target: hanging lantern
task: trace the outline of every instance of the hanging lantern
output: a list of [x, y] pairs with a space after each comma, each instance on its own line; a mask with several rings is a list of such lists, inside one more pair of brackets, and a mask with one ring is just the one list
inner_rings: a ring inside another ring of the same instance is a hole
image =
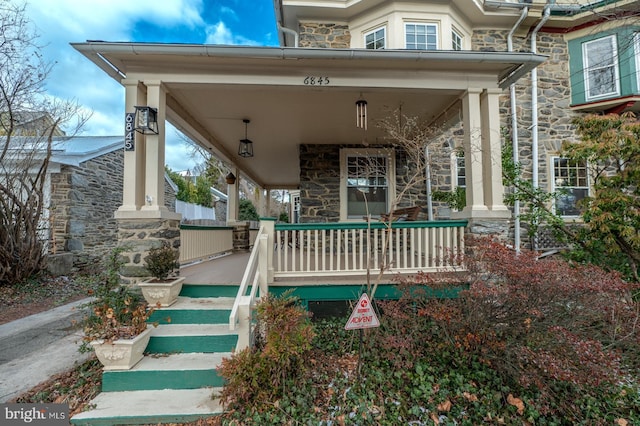
[[363, 100], [364, 99], [359, 99], [356, 103], [356, 127], [366, 130], [367, 128], [367, 101]]
[[238, 155], [245, 158], [253, 157], [253, 142], [247, 138], [247, 125], [251, 121], [247, 119], [243, 119], [245, 126], [245, 138], [240, 140], [240, 142], [238, 151]]

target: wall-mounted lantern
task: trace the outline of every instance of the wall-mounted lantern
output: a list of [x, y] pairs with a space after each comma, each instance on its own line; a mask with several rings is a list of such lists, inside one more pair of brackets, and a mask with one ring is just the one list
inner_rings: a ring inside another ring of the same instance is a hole
[[158, 134], [157, 109], [147, 106], [135, 106], [136, 115], [135, 120], [135, 125], [134, 129], [140, 133], [145, 134]]

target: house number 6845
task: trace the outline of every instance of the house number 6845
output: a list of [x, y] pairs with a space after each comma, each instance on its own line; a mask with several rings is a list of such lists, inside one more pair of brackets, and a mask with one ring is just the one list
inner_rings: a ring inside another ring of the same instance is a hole
[[306, 76], [303, 81], [305, 85], [310, 85], [314, 86], [319, 85], [326, 85], [330, 84], [330, 81], [328, 77], [324, 76]]

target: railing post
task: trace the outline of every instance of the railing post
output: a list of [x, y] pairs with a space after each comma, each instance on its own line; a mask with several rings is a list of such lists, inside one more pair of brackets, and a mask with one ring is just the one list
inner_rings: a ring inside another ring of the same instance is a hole
[[269, 255], [274, 250], [269, 250], [268, 239], [269, 241], [268, 235], [262, 234], [258, 236], [258, 245], [259, 243], [258, 252], [258, 281], [260, 293], [260, 299], [268, 294], [268, 273], [269, 275], [268, 267]]
[[250, 346], [252, 342], [251, 335], [252, 332], [251, 327], [251, 296], [242, 296], [238, 308], [238, 326], [237, 324], [238, 339], [236, 347], [236, 351], [238, 352]]
[[267, 241], [267, 245], [268, 249], [266, 254], [267, 264], [267, 276], [266, 274], [268, 284], [272, 283], [274, 279], [274, 268], [273, 255], [275, 244], [275, 226], [276, 218], [260, 218], [260, 226], [263, 227], [268, 237]]

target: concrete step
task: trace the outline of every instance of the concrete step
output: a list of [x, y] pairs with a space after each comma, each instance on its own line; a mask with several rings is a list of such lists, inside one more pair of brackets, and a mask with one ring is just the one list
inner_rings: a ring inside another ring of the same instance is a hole
[[103, 392], [90, 402], [95, 407], [89, 411], [82, 412], [71, 418], [71, 423], [75, 425], [89, 425], [93, 426], [135, 424], [184, 423], [221, 414], [223, 410], [218, 400], [212, 397], [222, 389], [209, 387], [200, 389], [180, 390], [158, 390], [111, 392]]
[[168, 307], [156, 308], [150, 318], [148, 322], [163, 324], [219, 324], [228, 323], [229, 316], [235, 299], [230, 297], [211, 297], [193, 298], [180, 296], [174, 304]]
[[235, 350], [238, 338], [237, 333], [230, 331], [228, 324], [173, 324], [159, 325], [152, 329], [151, 338], [146, 350], [146, 352], [153, 354], [164, 353], [198, 353], [229, 352]]
[[135, 366], [131, 370], [119, 371], [104, 371], [103, 375], [102, 392], [108, 392], [142, 390], [183, 389], [195, 389], [205, 387], [220, 387], [224, 385], [224, 381], [218, 374], [216, 369], [221, 363], [223, 358], [231, 358], [231, 352], [223, 353], [189, 353], [153, 356], [146, 356]]

